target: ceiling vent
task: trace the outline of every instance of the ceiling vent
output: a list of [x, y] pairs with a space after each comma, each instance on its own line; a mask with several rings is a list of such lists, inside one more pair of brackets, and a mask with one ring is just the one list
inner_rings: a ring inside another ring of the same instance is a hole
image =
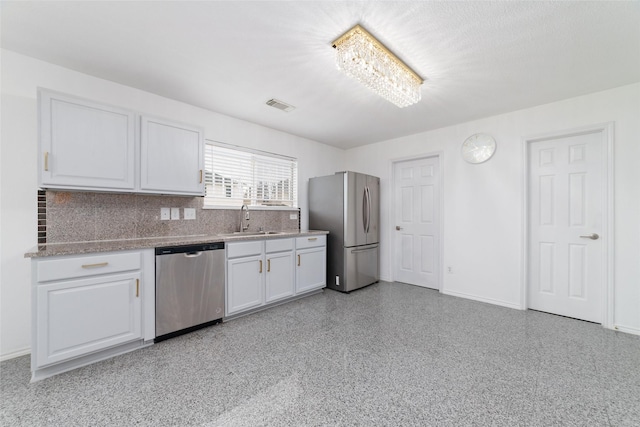
[[293, 111], [296, 107], [293, 106], [285, 103], [281, 101], [275, 99], [271, 99], [266, 102], [267, 106], [268, 105], [285, 112], [289, 112]]

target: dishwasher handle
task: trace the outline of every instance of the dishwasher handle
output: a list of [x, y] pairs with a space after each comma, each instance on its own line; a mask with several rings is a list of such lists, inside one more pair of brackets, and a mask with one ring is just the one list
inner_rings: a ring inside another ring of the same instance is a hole
[[203, 244], [189, 245], [170, 247], [157, 247], [155, 250], [155, 255], [157, 256], [177, 254], [184, 253], [185, 256], [190, 255], [193, 257], [199, 256], [200, 252], [206, 251], [225, 250], [225, 242], [214, 242]]
[[194, 252], [188, 252], [184, 253], [184, 257], [187, 258], [195, 258], [201, 256], [203, 252], [201, 251], [196, 251]]

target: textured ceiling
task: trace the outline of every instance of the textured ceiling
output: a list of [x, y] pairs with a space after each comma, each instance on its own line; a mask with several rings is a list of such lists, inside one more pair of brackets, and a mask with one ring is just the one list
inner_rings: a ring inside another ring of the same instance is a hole
[[[640, 81], [640, 2], [475, 2], [386, 1], [382, 2], [313, 1], [107, 2], [55, 2], [3, 1], [0, 7], [3, 48], [194, 105], [343, 148], [354, 147]], [[356, 23], [360, 23], [425, 78], [421, 102], [401, 110], [342, 74], [336, 67], [331, 42]], [[272, 97], [298, 107], [292, 113], [285, 113], [264, 105]]]

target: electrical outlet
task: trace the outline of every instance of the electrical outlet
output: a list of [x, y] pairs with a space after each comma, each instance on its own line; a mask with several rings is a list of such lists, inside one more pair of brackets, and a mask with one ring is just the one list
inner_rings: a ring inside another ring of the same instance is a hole
[[290, 220], [297, 220], [298, 218], [298, 214], [296, 213], [292, 213], [294, 214], [290, 214]]
[[180, 218], [180, 208], [171, 208], [171, 220], [179, 220]]
[[184, 219], [187, 220], [195, 220], [196, 218], [196, 212], [194, 208], [184, 208], [183, 211]]
[[161, 220], [169, 220], [170, 218], [170, 208], [161, 208], [161, 212], [160, 217]]

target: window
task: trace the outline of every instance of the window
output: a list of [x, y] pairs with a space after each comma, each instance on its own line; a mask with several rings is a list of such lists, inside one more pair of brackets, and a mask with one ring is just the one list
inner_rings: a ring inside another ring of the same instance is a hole
[[297, 207], [297, 160], [293, 158], [234, 146], [206, 140], [205, 149], [205, 192], [204, 207], [239, 207], [244, 204], [251, 206], [286, 207]]

